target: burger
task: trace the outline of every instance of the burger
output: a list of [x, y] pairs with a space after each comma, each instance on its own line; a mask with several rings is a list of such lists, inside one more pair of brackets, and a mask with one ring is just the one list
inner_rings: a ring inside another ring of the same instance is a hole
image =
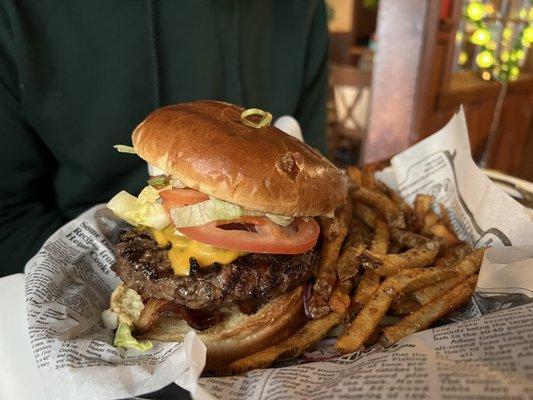
[[131, 225], [119, 233], [116, 244], [116, 261], [113, 268], [122, 281], [112, 294], [110, 308], [102, 314], [106, 324], [117, 328], [114, 345], [144, 349], [151, 345], [144, 340], [182, 341], [186, 333], [194, 328], [207, 348], [207, 368], [214, 369], [284, 340], [305, 323], [304, 301], [305, 289], [315, 276], [319, 257], [320, 229], [316, 217], [331, 217], [336, 209], [345, 203], [347, 187], [342, 173], [316, 150], [270, 125], [271, 115], [258, 109], [247, 110], [227, 103], [211, 101], [198, 101], [163, 107], [153, 112], [134, 129], [132, 136], [133, 147], [117, 146], [119, 150], [135, 153], [147, 162], [150, 175], [147, 186], [136, 197], [123, 190], [108, 202], [108, 207], [117, 216]]

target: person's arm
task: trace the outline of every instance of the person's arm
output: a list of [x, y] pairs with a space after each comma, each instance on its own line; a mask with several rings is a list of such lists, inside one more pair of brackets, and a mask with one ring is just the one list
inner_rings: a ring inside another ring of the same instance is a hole
[[15, 52], [12, 35], [8, 18], [4, 10], [0, 8], [0, 185], [0, 256], [2, 260], [0, 264], [0, 277], [18, 272], [23, 272], [25, 263], [35, 254], [46, 238], [62, 224], [61, 216], [55, 206], [53, 179], [55, 161], [34, 130], [26, 120], [19, 93], [23, 88], [24, 82], [19, 80], [14, 54]]
[[295, 116], [302, 126], [302, 130], [304, 134], [305, 141], [313, 147], [321, 151], [325, 155], [327, 155], [326, 134], [326, 106], [328, 87], [328, 49], [329, 39], [327, 25], [326, 8], [323, 0], [317, 0], [315, 5], [309, 32], [307, 43], [303, 90], [300, 95], [300, 101]]

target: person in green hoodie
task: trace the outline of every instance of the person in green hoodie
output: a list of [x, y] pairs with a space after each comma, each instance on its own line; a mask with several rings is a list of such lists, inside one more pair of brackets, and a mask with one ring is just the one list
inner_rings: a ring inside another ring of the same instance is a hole
[[130, 144], [132, 129], [153, 110], [164, 105], [201, 99], [214, 99], [268, 110], [276, 117], [287, 114], [294, 116], [301, 124], [305, 140], [325, 154], [325, 139], [328, 41], [325, 4], [320, 0], [0, 0], [0, 167], [4, 177], [0, 181], [0, 252], [2, 256], [0, 276], [23, 271], [24, 265], [54, 231], [92, 205], [105, 202], [121, 189], [137, 194], [147, 179], [146, 164], [138, 157], [118, 154], [113, 148], [113, 144]]

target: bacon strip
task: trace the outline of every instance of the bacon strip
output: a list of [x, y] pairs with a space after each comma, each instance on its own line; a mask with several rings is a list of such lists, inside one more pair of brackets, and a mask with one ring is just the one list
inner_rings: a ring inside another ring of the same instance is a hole
[[136, 328], [135, 333], [139, 335], [143, 334], [149, 331], [152, 326], [160, 315], [173, 315], [186, 321], [189, 326], [196, 330], [202, 331], [207, 329], [219, 322], [223, 319], [224, 314], [218, 311], [196, 310], [189, 309], [182, 305], [177, 303], [162, 299], [157, 299], [153, 298], [148, 300], [139, 317], [136, 323]]

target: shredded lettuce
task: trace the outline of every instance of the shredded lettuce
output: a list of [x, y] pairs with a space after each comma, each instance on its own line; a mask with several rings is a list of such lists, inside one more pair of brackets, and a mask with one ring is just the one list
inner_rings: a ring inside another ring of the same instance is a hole
[[148, 185], [140, 194], [138, 198], [125, 191], [121, 191], [108, 202], [107, 207], [113, 211], [118, 216], [134, 226], [140, 225], [153, 228], [159, 230], [165, 228], [170, 223], [162, 205], [155, 201], [159, 198], [158, 190]]
[[270, 220], [275, 223], [279, 225], [286, 226], [290, 225], [293, 221], [293, 218], [288, 216], [280, 215], [276, 214], [266, 213], [265, 216]]
[[113, 146], [118, 152], [122, 153], [137, 154], [136, 149], [135, 151], [134, 147], [125, 145], [118, 144]]
[[188, 206], [172, 209], [170, 212], [171, 218], [176, 228], [198, 226], [204, 225], [212, 221], [221, 220], [234, 220], [244, 216], [265, 216], [274, 222], [280, 225], [286, 226], [292, 223], [293, 218], [275, 214], [264, 213], [257, 211], [248, 210], [240, 206], [227, 202], [213, 198], [209, 200]]
[[132, 348], [142, 352], [147, 351], [153, 347], [152, 342], [148, 341], [144, 341], [140, 342], [132, 336], [131, 331], [131, 326], [125, 323], [120, 323], [115, 334], [113, 345], [117, 347]]
[[164, 175], [158, 175], [160, 176], [156, 176], [152, 177], [147, 181], [148, 185], [158, 188], [168, 186], [170, 185], [170, 181], [168, 176]]
[[234, 204], [216, 199], [212, 199], [192, 205], [172, 209], [170, 212], [171, 217], [174, 224], [177, 228], [183, 227], [200, 226], [215, 220], [233, 220], [243, 216], [243, 208]]
[[159, 198], [160, 197], [159, 193], [157, 189], [151, 186], [147, 186], [139, 193], [138, 197], [138, 201], [142, 203], [151, 203], [156, 202]]

